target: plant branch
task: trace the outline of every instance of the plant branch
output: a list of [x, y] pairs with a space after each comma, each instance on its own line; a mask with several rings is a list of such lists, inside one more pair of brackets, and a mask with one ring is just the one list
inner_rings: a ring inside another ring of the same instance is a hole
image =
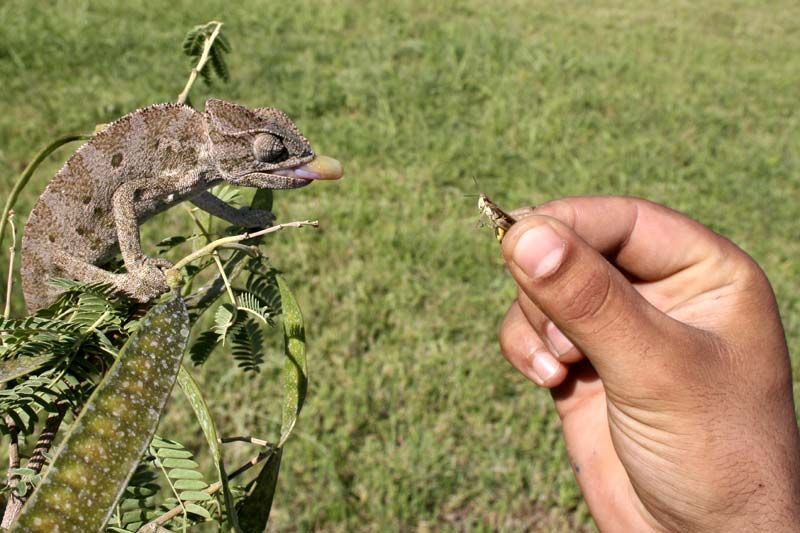
[[33, 470], [37, 474], [41, 472], [45, 462], [45, 455], [50, 449], [60, 426], [65, 416], [68, 409], [68, 404], [65, 400], [56, 404], [56, 412], [49, 415], [46, 420], [44, 427], [34, 448], [30, 459], [28, 460], [27, 467]]
[[219, 257], [219, 254], [215, 251], [212, 255], [218, 269], [221, 277], [224, 283], [229, 297], [233, 306], [238, 310], [238, 307], [234, 293], [229, 281], [225, 273], [224, 267]]
[[7, 473], [7, 487], [10, 488], [9, 496], [0, 526], [7, 529], [13, 522], [21, 509], [24, 502], [16, 493], [14, 489], [19, 482], [19, 476], [11, 471], [20, 467], [19, 446], [18, 435], [19, 437], [19, 429], [16, 424], [10, 416], [5, 415], [6, 424], [9, 430], [10, 438], [10, 442], [8, 450], [9, 462], [9, 469]]
[[[56, 404], [56, 412], [50, 414], [47, 418], [43, 429], [39, 437], [26, 466], [36, 474], [40, 473], [45, 463], [45, 455], [50, 449], [61, 424], [68, 409], [68, 402], [62, 401]], [[12, 490], [10, 499], [5, 510], [2, 521], [2, 527], [7, 528], [15, 522], [30, 493], [25, 496], [19, 496]], [[12, 443], [9, 448], [9, 468], [19, 468], [20, 462], [18, 447], [18, 428], [14, 425], [9, 424], [9, 429], [11, 429]], [[12, 477], [9, 473], [8, 486], [13, 489], [19, 482], [19, 476]]]
[[220, 439], [220, 442], [224, 444], [226, 443], [239, 442], [245, 442], [253, 444], [260, 446], [275, 446], [268, 441], [248, 436], [233, 436], [231, 437], [224, 437]]
[[253, 233], [245, 233], [240, 235], [221, 238], [214, 241], [192, 253], [175, 263], [168, 271], [178, 271], [189, 263], [212, 253], [221, 246], [239, 242], [271, 233], [279, 231], [286, 228], [299, 228], [305, 226], [319, 227], [319, 223], [316, 219], [315, 221], [305, 220], [285, 223], [276, 225]]
[[205, 40], [203, 52], [198, 62], [191, 72], [186, 85], [178, 97], [177, 103], [181, 104], [185, 104], [192, 87], [201, 71], [202, 71], [209, 59], [209, 54], [214, 42], [219, 34], [224, 23], [216, 21], [211, 21], [211, 23], [215, 23], [216, 26], [211, 35]]
[[7, 319], [10, 314], [11, 298], [12, 294], [13, 278], [16, 243], [17, 239], [16, 234], [16, 228], [14, 222], [14, 212], [13, 209], [8, 212], [8, 222], [11, 228], [12, 242], [9, 248], [9, 267], [6, 290], [6, 297], [3, 315]]

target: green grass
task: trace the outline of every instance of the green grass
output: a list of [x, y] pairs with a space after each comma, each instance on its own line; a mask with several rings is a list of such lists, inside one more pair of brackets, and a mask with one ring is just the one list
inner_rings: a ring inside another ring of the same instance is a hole
[[[273, 517], [276, 530], [372, 531], [383, 530], [566, 530], [590, 525], [571, 473], [549, 398], [514, 372], [499, 353], [495, 330], [515, 294], [488, 229], [475, 229], [474, 178], [500, 205], [515, 206], [575, 194], [628, 194], [644, 196], [680, 209], [739, 243], [765, 267], [778, 294], [797, 373], [800, 348], [800, 146], [798, 100], [800, 81], [800, 5], [792, 1], [686, 2], [596, 2], [368, 1], [231, 2], [223, 9], [208, 1], [94, 3], [11, 0], [0, 5], [0, 174], [2, 198], [33, 153], [59, 133], [89, 129], [145, 104], [176, 99], [188, 70], [179, 43], [190, 25], [221, 18], [234, 47], [230, 59], [233, 82], [226, 86], [198, 86], [192, 97], [196, 103], [211, 95], [253, 105], [274, 105], [289, 112], [319, 151], [339, 158], [346, 164], [346, 180], [276, 195], [279, 219], [321, 218], [324, 230], [283, 232], [269, 240], [272, 260], [288, 274], [309, 322], [311, 385], [307, 406], [286, 452]], [[219, 354], [201, 374], [225, 434], [276, 432], [275, 380], [269, 374], [251, 381], [235, 369], [231, 358]], [[176, 400], [160, 432], [201, 448], [203, 438], [187, 423], [188, 407]], [[68, 153], [65, 149], [38, 173], [18, 208], [24, 214]], [[145, 237], [150, 244], [166, 236], [162, 226], [150, 225]], [[185, 215], [176, 209], [168, 218], [185, 225]], [[230, 458], [247, 456], [245, 447], [234, 447]]]

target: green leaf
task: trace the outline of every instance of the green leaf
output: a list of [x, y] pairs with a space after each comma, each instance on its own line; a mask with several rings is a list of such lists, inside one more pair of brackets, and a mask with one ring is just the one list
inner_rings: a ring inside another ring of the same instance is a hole
[[240, 311], [246, 312], [261, 321], [266, 325], [272, 325], [271, 312], [269, 306], [262, 305], [257, 296], [249, 292], [242, 292], [237, 295], [237, 306]]
[[161, 461], [162, 465], [166, 468], [195, 469], [199, 468], [199, 464], [191, 459], [186, 459], [168, 458]]
[[184, 491], [178, 494], [182, 501], [207, 501], [212, 499], [212, 496], [206, 492], [198, 491]]
[[214, 331], [216, 332], [219, 337], [220, 341], [224, 344], [227, 333], [230, 327], [234, 324], [236, 313], [235, 308], [230, 304], [223, 304], [217, 308], [215, 315]]
[[172, 479], [180, 479], [199, 480], [203, 480], [203, 475], [199, 472], [195, 470], [181, 469], [173, 469], [168, 472], [168, 477]]
[[303, 317], [299, 307], [285, 280], [279, 275], [275, 275], [281, 296], [282, 316], [284, 334], [285, 354], [286, 358], [283, 373], [284, 391], [281, 432], [278, 448], [281, 448], [295, 426], [297, 418], [304, 404], [307, 388], [307, 364], [305, 348], [305, 337]]
[[196, 504], [190, 504], [192, 503], [184, 505], [185, 509], [189, 512], [203, 517], [207, 519], [211, 519], [211, 516], [208, 510]]
[[281, 462], [282, 449], [278, 448], [269, 457], [259, 473], [250, 492], [243, 501], [239, 509], [241, 529], [245, 533], [261, 533], [265, 530], [273, 501]]
[[0, 383], [4, 383], [22, 377], [35, 371], [42, 367], [54, 358], [52, 354], [43, 354], [45, 355], [31, 357], [25, 356], [10, 360], [0, 362]]
[[172, 449], [163, 447], [157, 450], [157, 456], [161, 458], [184, 459], [188, 459], [193, 457], [193, 453], [188, 450], [184, 449]]
[[201, 365], [206, 361], [217, 345], [219, 341], [219, 335], [214, 331], [205, 331], [200, 334], [193, 344], [190, 350], [190, 358], [195, 365]]
[[231, 343], [232, 347], [231, 350], [240, 367], [247, 371], [255, 373], [259, 371], [260, 364], [263, 364], [263, 353], [264, 349], [263, 334], [260, 325], [248, 317], [244, 322], [240, 322], [235, 328]]
[[156, 244], [156, 247], [161, 248], [161, 252], [166, 251], [187, 241], [187, 237], [183, 236], [174, 236], [167, 238], [160, 241]]
[[24, 508], [12, 531], [38, 532], [63, 531], [98, 531], [105, 525], [154, 432], [161, 412], [174, 384], [189, 332], [187, 310], [179, 294], [172, 293], [165, 302], [156, 305], [144, 316], [138, 329], [124, 345], [117, 360], [109, 370], [66, 435], [41, 483]]
[[195, 480], [181, 479], [174, 482], [173, 485], [176, 490], [202, 490], [208, 487], [208, 485], [205, 481]]
[[155, 435], [152, 440], [151, 445], [159, 451], [163, 449], [170, 449], [174, 450], [185, 451], [183, 445], [175, 441], [163, 439]]
[[[218, 434], [213, 419], [198, 385], [186, 368], [181, 366], [178, 377], [178, 384], [188, 400], [202, 429], [217, 469], [218, 478], [222, 485], [223, 500], [231, 526], [236, 532], [240, 531], [238, 518], [235, 507], [233, 497], [230, 490], [219, 444]], [[184, 488], [189, 489], [190, 487], [178, 487], [176, 482], [176, 488]]]
[[268, 211], [272, 211], [274, 197], [272, 189], [257, 189], [251, 202], [251, 208]]

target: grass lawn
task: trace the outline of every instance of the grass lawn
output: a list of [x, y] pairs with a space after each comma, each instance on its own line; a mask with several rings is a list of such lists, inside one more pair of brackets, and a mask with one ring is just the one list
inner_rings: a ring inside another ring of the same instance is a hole
[[[549, 395], [524, 380], [501, 357], [496, 338], [497, 325], [515, 294], [489, 230], [477, 228], [473, 176], [500, 205], [517, 206], [577, 194], [638, 194], [681, 210], [735, 240], [762, 264], [777, 290], [798, 375], [800, 347], [800, 4], [792, 1], [683, 2], [608, 1], [604, 2], [489, 1], [241, 1], [108, 2], [5, 0], [0, 7], [0, 199], [36, 151], [60, 133], [88, 130], [141, 106], [177, 98], [189, 69], [179, 45], [188, 27], [214, 18], [223, 20], [232, 45], [230, 85], [197, 86], [193, 101], [215, 96], [254, 106], [272, 105], [288, 111], [317, 149], [345, 162], [346, 180], [275, 194], [278, 220], [321, 218], [321, 231], [285, 231], [270, 238], [271, 259], [290, 279], [309, 324], [311, 390], [295, 436], [287, 446], [273, 516], [273, 529], [338, 531], [567, 530], [593, 527], [573, 480]], [[228, 354], [219, 353], [199, 373], [225, 434], [275, 434], [277, 382], [269, 370], [254, 379], [242, 374]], [[159, 432], [201, 450], [204, 438], [186, 422], [190, 408], [176, 398]], [[57, 153], [35, 177], [17, 209], [23, 215], [69, 153], [67, 148]], [[178, 208], [144, 231], [147, 250], [165, 236], [165, 223], [189, 227], [185, 214]], [[250, 454], [245, 445], [229, 449], [231, 464]]]

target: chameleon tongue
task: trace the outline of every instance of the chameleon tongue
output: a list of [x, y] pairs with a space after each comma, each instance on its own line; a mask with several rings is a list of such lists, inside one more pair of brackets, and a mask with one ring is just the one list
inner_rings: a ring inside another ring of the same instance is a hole
[[338, 160], [322, 155], [317, 155], [312, 161], [307, 164], [292, 169], [294, 176], [306, 179], [317, 180], [333, 180], [341, 178], [343, 174], [343, 169], [342, 165]]

